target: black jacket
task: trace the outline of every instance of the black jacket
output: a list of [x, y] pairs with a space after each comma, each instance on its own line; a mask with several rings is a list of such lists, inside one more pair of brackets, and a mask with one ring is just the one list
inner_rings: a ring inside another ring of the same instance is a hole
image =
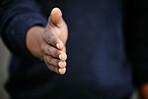
[[[147, 18], [148, 14], [147, 7], [147, 2], [143, 0], [131, 1], [127, 2], [123, 0], [2, 0], [0, 6], [0, 32], [3, 39], [5, 43], [12, 53], [12, 58], [9, 69], [9, 80], [7, 81], [6, 88], [12, 98], [17, 99], [46, 99], [50, 98], [53, 99], [57, 98], [68, 99], [79, 99], [83, 98], [88, 99], [127, 99], [133, 91], [133, 84], [132, 79], [131, 64], [134, 68], [133, 70], [136, 75], [136, 80], [138, 84], [144, 83], [148, 81], [147, 77], [148, 71], [147, 66], [148, 60], [147, 31]], [[26, 33], [29, 28], [35, 25], [46, 26], [47, 22], [47, 19], [50, 14], [50, 12], [53, 7], [60, 7], [63, 12], [63, 16], [67, 23], [69, 28], [69, 37], [67, 43], [68, 62], [67, 71], [66, 75], [59, 75], [48, 70], [44, 63], [33, 57], [28, 51], [26, 47], [25, 40]], [[130, 52], [127, 55], [126, 52]]]

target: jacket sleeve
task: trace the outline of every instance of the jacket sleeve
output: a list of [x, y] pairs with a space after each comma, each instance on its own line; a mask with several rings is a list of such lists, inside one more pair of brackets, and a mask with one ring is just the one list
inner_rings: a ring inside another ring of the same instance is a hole
[[3, 40], [7, 46], [12, 52], [13, 54], [25, 57], [28, 57], [28, 54], [30, 57], [30, 54], [26, 47], [26, 33], [29, 28], [35, 25], [45, 26], [47, 22], [46, 18], [41, 14], [39, 5], [37, 3], [35, 0], [4, 0], [0, 1], [0, 35], [1, 35]]
[[140, 86], [141, 84], [148, 83], [148, 0], [132, 0], [130, 1], [132, 2], [128, 3], [127, 16], [126, 33], [126, 37], [127, 43], [126, 41], [128, 54], [130, 57], [131, 65], [132, 65], [134, 81], [137, 86]]

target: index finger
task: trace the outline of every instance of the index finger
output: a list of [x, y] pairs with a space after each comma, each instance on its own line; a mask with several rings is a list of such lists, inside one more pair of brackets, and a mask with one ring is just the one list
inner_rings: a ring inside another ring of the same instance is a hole
[[55, 35], [49, 31], [45, 31], [43, 38], [45, 42], [60, 50], [62, 50], [64, 47], [64, 45], [62, 41]]

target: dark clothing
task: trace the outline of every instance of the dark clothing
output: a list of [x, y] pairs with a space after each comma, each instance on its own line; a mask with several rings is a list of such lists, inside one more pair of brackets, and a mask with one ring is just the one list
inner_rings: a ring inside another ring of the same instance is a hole
[[129, 0], [129, 2], [127, 4], [127, 8], [125, 20], [125, 31], [126, 45], [127, 51], [129, 58], [130, 61], [132, 65], [134, 76], [134, 81], [137, 86], [139, 86], [143, 84], [148, 83], [148, 24], [148, 0]]
[[[12, 58], [9, 69], [9, 79], [6, 85], [6, 89], [9, 93], [12, 98], [17, 99], [80, 99], [128, 99], [133, 89], [132, 82], [130, 65], [127, 59], [125, 48], [125, 43], [123, 27], [124, 21], [125, 12], [125, 8], [126, 2], [123, 2], [123, 0], [2, 0], [0, 7], [0, 32], [5, 43], [12, 52]], [[48, 70], [44, 63], [33, 57], [28, 51], [26, 47], [25, 40], [26, 33], [29, 28], [36, 25], [46, 26], [48, 17], [53, 7], [60, 7], [62, 10], [64, 19], [68, 25], [69, 29], [69, 37], [67, 42], [67, 46], [68, 60], [67, 73], [64, 75], [59, 75], [55, 73]]]

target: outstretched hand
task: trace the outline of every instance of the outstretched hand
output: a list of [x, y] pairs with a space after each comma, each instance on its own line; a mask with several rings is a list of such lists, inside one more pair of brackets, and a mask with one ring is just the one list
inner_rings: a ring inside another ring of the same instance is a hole
[[50, 16], [48, 20], [48, 23], [43, 34], [42, 38], [43, 40], [42, 47], [41, 47], [44, 53], [44, 56], [43, 57], [46, 64], [49, 69], [56, 72], [57, 73], [64, 74], [66, 71], [66, 67], [65, 69], [66, 63], [67, 62], [65, 62], [67, 58], [66, 52], [65, 49], [65, 44], [67, 40], [68, 31], [67, 30], [67, 26], [65, 22], [62, 17], [62, 13], [60, 9], [56, 8], [55, 7], [52, 11]]
[[27, 47], [29, 51], [30, 51], [32, 55], [38, 58], [42, 58], [47, 66], [50, 70], [60, 74], [64, 74], [66, 71], [66, 62], [65, 62], [67, 58], [65, 45], [67, 40], [68, 33], [67, 26], [65, 22], [62, 17], [62, 13], [60, 9], [58, 8], [54, 8], [51, 13], [50, 17], [49, 17], [47, 26], [44, 28], [39, 26], [35, 26], [28, 30], [30, 31], [27, 32], [26, 43]]

